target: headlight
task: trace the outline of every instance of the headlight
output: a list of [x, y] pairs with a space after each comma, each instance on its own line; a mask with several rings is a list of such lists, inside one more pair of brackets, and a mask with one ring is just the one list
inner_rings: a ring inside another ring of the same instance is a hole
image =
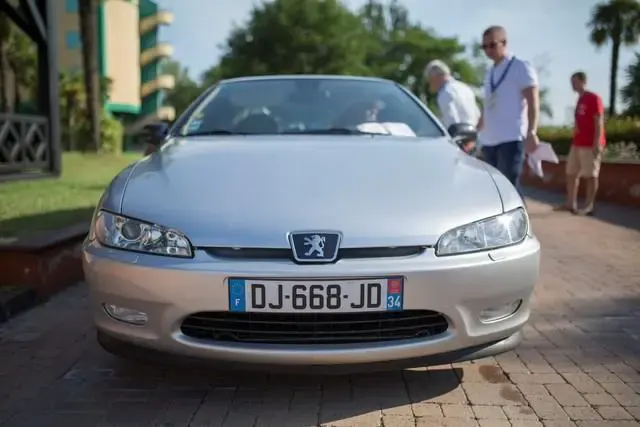
[[527, 234], [529, 226], [527, 214], [523, 208], [518, 209], [490, 218], [453, 229], [445, 233], [440, 237], [436, 246], [436, 255], [441, 256], [460, 254], [493, 249], [513, 245], [523, 241]]
[[185, 235], [178, 231], [154, 224], [148, 223], [103, 211], [99, 211], [95, 217], [93, 234], [100, 243], [106, 246], [126, 250], [176, 257], [192, 257], [193, 255], [190, 242]]

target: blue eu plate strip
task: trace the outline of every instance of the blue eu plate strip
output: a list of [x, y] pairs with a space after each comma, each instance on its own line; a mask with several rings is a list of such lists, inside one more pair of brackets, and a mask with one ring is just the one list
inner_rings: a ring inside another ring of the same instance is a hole
[[229, 287], [229, 312], [246, 312], [246, 301], [245, 284], [245, 280], [241, 279], [230, 279], [228, 283]]

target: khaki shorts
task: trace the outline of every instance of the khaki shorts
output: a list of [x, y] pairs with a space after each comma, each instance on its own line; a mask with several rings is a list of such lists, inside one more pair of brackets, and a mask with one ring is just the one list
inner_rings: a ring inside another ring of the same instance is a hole
[[569, 153], [566, 165], [566, 174], [570, 176], [576, 176], [584, 178], [597, 178], [599, 175], [602, 158], [602, 154], [594, 155], [592, 147], [578, 147], [572, 146]]

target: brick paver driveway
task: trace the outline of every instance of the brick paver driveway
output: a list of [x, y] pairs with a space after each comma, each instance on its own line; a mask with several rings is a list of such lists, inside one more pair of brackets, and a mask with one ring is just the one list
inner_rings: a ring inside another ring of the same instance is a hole
[[0, 425], [33, 427], [150, 426], [334, 426], [549, 426], [640, 426], [640, 212], [604, 206], [599, 215], [606, 220], [551, 213], [548, 205], [529, 199], [535, 230], [543, 244], [542, 278], [535, 294], [535, 309], [526, 331], [526, 341], [515, 352], [471, 363], [406, 371], [345, 377], [293, 377], [137, 367], [116, 360], [97, 347], [88, 314], [86, 286], [80, 285], [0, 328]]

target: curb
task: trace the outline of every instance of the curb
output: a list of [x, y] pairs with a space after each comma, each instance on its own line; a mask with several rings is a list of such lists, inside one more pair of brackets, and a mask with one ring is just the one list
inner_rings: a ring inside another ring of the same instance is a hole
[[[30, 263], [41, 261], [40, 257], [52, 257], [47, 252], [55, 251], [59, 247], [68, 252], [70, 242], [83, 238], [88, 233], [89, 223], [85, 221], [71, 226], [30, 236], [17, 238], [0, 238], [0, 257], [6, 262], [0, 262], [0, 326], [21, 313], [40, 305], [59, 292], [71, 286], [79, 280], [78, 278], [58, 278], [52, 277], [48, 279], [35, 275], [24, 274], [22, 269], [14, 261], [8, 262], [3, 255], [7, 254], [8, 259], [24, 256], [28, 258]], [[53, 259], [41, 258], [48, 262], [59, 263], [61, 259]]]
[[6, 322], [10, 319], [38, 305], [41, 301], [34, 290], [29, 288], [20, 286], [16, 287], [9, 286], [7, 287], [0, 287], [0, 325]]

